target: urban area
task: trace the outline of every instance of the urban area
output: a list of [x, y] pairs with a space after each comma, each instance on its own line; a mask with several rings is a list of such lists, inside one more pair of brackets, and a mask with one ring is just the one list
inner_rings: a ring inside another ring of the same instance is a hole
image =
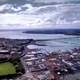
[[40, 49], [36, 48], [29, 48], [28, 45], [33, 45], [31, 44], [35, 41], [32, 39], [24, 39], [20, 40], [16, 39], [7, 39], [1, 38], [0, 41], [0, 80], [80, 80], [80, 48], [75, 48], [70, 51], [61, 52], [63, 51], [54, 52], [56, 51], [44, 53], [40, 52]]

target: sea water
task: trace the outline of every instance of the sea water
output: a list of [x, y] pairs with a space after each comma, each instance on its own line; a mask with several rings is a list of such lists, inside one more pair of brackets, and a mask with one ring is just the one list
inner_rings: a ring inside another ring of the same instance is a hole
[[32, 44], [38, 47], [36, 48], [39, 48], [45, 51], [55, 51], [58, 50], [56, 51], [62, 50], [60, 51], [70, 50], [74, 48], [79, 48], [80, 46], [80, 36], [79, 36], [74, 35], [76, 36], [72, 35], [56, 34], [31, 34], [23, 33], [23, 30], [16, 31], [18, 30], [14, 31], [16, 30], [6, 31], [7, 30], [3, 31], [0, 31], [0, 38], [4, 38], [15, 39], [30, 39], [39, 40], [35, 42], [37, 42], [37, 44], [44, 44], [42, 45], [38, 45]]

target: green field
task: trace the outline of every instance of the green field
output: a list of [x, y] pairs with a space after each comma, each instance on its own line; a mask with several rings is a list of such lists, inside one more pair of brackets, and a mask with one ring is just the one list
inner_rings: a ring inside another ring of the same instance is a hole
[[4, 76], [12, 74], [16, 74], [16, 70], [13, 64], [9, 62], [4, 62], [6, 63], [0, 63], [0, 76]]

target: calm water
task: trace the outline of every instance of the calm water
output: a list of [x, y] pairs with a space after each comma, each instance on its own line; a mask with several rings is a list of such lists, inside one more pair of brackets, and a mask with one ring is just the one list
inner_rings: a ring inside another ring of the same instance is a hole
[[42, 44], [46, 44], [46, 46], [38, 46], [36, 47], [40, 48], [45, 51], [49, 51], [62, 50], [69, 50], [76, 47], [80, 47], [80, 36], [73, 36], [69, 35], [55, 34], [30, 34], [22, 33], [22, 31], [0, 31], [0, 38], [4, 38], [17, 39], [35, 39], [35, 40], [39, 39], [43, 40], [44, 39], [50, 39], [52, 40], [44, 41], [39, 41], [36, 43]]

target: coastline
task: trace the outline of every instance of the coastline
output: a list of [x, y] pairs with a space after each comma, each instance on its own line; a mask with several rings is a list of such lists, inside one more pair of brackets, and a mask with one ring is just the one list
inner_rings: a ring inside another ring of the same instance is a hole
[[59, 34], [70, 35], [74, 35], [79, 36], [80, 34], [80, 29], [35, 29], [33, 30], [27, 30], [24, 32], [22, 33], [33, 34]]
[[[75, 48], [71, 50], [71, 53], [70, 51], [62, 52], [61, 51], [55, 52], [47, 52], [48, 54], [41, 53], [39, 49], [35, 48], [32, 49], [27, 47], [29, 45], [28, 42], [30, 43], [30, 41], [26, 39], [27, 40], [22, 39], [22, 40], [15, 39], [17, 40], [13, 39], [9, 39], [1, 38], [0, 41], [0, 50], [7, 50], [14, 51], [15, 54], [16, 52], [19, 56], [23, 65], [24, 65], [25, 71], [26, 73], [19, 77], [18, 76], [16, 80], [23, 80], [23, 78], [27, 79], [30, 78], [30, 80], [32, 75], [32, 80], [37, 80], [38, 78], [42, 79], [46, 78], [47, 79], [51, 79], [55, 78], [57, 80], [61, 80], [59, 79], [67, 76], [71, 74], [72, 75], [80, 72], [80, 67], [79, 69], [80, 63], [79, 65], [80, 59], [80, 48]], [[44, 77], [39, 77], [39, 76], [43, 76]], [[41, 74], [45, 73], [44, 74], [44, 75]], [[63, 79], [65, 80], [67, 78]], [[16, 54], [15, 55], [16, 57]], [[40, 67], [41, 66], [43, 67]], [[75, 78], [76, 80], [76, 77]]]

